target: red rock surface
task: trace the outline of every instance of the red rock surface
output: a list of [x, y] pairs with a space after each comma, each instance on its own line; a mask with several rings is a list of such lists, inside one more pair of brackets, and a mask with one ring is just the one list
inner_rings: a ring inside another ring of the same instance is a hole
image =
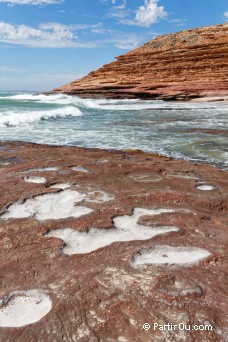
[[[113, 196], [113, 200], [102, 203], [80, 203], [93, 209], [93, 213], [77, 218], [39, 221], [32, 217], [16, 219], [0, 219], [0, 276], [1, 282], [0, 299], [17, 290], [24, 291], [36, 289], [43, 290], [52, 300], [53, 305], [51, 311], [42, 319], [35, 323], [18, 328], [0, 328], [0, 341], [45, 342], [75, 341], [80, 342], [88, 341], [115, 342], [198, 341], [228, 341], [228, 302], [227, 289], [228, 270], [227, 193], [228, 177], [226, 172], [207, 165], [188, 163], [141, 152], [133, 152], [109, 151], [71, 147], [54, 147], [23, 143], [0, 144], [0, 211], [1, 215], [8, 211], [11, 203], [21, 203], [37, 195], [61, 191], [50, 187], [52, 183], [67, 182], [71, 184], [72, 188], [83, 193], [94, 191], [104, 191]], [[98, 229], [113, 228], [113, 220], [116, 216], [131, 215], [135, 207], [151, 209], [165, 208], [177, 211], [153, 216], [148, 215], [141, 217], [139, 223], [151, 227], [163, 225], [179, 227], [179, 231], [170, 232], [142, 241], [116, 242], [87, 254], [65, 255], [62, 250], [63, 242], [59, 239], [44, 236], [48, 231], [68, 227], [76, 231], [87, 232], [89, 228], [94, 227]], [[197, 264], [187, 265], [150, 265], [134, 268], [131, 261], [138, 252], [149, 249], [158, 245], [198, 247], [209, 251], [211, 255]], [[195, 325], [212, 324], [212, 330], [169, 331], [153, 330], [153, 324], [181, 323]], [[23, 180], [23, 176], [42, 176], [48, 180], [45, 184], [28, 183]], [[24, 170], [57, 165], [59, 171], [31, 171], [25, 174]], [[212, 191], [200, 191], [195, 187], [201, 183], [211, 184], [217, 188]], [[90, 172], [78, 172], [71, 169], [74, 164], [83, 167]], [[146, 321], [151, 325], [150, 330], [144, 331], [142, 327]]]
[[131, 98], [135, 97], [140, 98], [176, 100], [184, 100], [202, 97], [218, 97], [222, 98], [228, 96], [228, 23], [219, 25], [204, 27], [156, 37], [144, 45], [128, 53], [117, 58], [115, 62], [106, 65], [82, 78], [67, 85], [54, 89], [55, 92], [62, 92], [79, 96], [100, 98], [104, 97], [111, 98]]

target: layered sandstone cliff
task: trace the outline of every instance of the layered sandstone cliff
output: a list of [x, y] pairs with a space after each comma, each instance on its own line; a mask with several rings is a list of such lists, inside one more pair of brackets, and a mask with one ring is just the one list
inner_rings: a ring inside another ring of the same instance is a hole
[[115, 62], [106, 65], [82, 78], [67, 85], [54, 89], [55, 92], [61, 92], [78, 95], [84, 97], [92, 97], [129, 98], [136, 97], [140, 98], [163, 99], [172, 99], [181, 100], [201, 97], [228, 96], [228, 23], [219, 25], [204, 27], [156, 37], [148, 42], [144, 45], [128, 53], [117, 58]]

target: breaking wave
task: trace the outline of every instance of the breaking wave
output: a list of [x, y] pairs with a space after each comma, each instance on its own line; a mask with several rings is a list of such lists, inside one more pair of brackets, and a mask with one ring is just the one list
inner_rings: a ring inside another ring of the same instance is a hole
[[122, 150], [127, 149], [139, 149], [181, 159], [205, 162], [227, 168], [228, 138], [227, 127], [228, 104], [220, 102], [199, 103], [195, 102], [171, 102], [135, 99], [85, 99], [64, 94], [37, 94], [1, 93], [0, 98], [0, 141], [11, 140], [19, 140], [58, 145], [69, 145]]
[[[125, 111], [132, 110], [144, 110], [148, 109], [153, 110], [190, 110], [207, 109], [222, 110], [219, 108], [215, 105], [211, 103], [196, 103], [186, 102], [188, 103], [169, 102], [149, 100], [146, 101], [138, 99], [111, 100], [109, 99], [84, 99], [74, 96], [63, 94], [52, 94], [48, 95], [42, 94], [18, 94], [9, 96], [1, 94], [4, 96], [0, 96], [0, 101], [12, 101], [16, 103], [30, 103], [60, 105], [64, 106], [69, 105], [76, 107], [80, 109], [86, 108], [104, 110], [110, 110], [114, 111], [125, 110]], [[227, 109], [227, 104], [221, 104], [222, 107], [226, 106]]]
[[80, 110], [80, 109], [73, 107], [69, 106], [67, 107], [49, 110], [41, 111], [24, 112], [20, 111], [11, 111], [1, 114], [0, 119], [0, 127], [19, 126], [25, 124], [31, 124], [42, 120], [46, 120], [54, 118], [64, 117], [71, 116], [81, 116], [82, 114]]

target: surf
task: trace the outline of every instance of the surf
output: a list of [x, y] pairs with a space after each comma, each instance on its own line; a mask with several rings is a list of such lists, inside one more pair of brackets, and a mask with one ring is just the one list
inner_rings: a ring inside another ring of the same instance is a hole
[[140, 149], [147, 152], [151, 152], [179, 159], [191, 160], [195, 162], [199, 161], [227, 168], [227, 155], [228, 147], [227, 130], [228, 126], [227, 121], [228, 108], [227, 103], [217, 102], [206, 103], [176, 102], [171, 102], [135, 99], [86, 99], [64, 94], [5, 93], [0, 95], [0, 141], [11, 140], [19, 140], [56, 145], [67, 145], [111, 149]]

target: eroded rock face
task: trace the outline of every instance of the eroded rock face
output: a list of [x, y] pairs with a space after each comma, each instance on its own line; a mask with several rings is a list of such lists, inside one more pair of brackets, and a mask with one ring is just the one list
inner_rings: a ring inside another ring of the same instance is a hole
[[82, 78], [67, 85], [54, 89], [55, 92], [63, 92], [69, 94], [74, 94], [78, 96], [99, 98], [103, 97], [112, 98], [141, 98], [179, 100], [186, 100], [201, 97], [208, 97], [208, 100], [228, 98], [228, 24], [226, 23], [221, 25], [209, 26], [156, 37], [144, 45], [128, 53], [117, 58], [115, 62], [106, 65]]
[[[206, 165], [195, 164], [140, 152], [109, 151], [68, 147], [55, 147], [16, 142], [6, 144], [13, 151], [13, 158], [21, 159], [19, 163], [0, 166], [0, 277], [1, 281], [0, 296], [0, 341], [39, 342], [97, 341], [106, 342], [127, 341], [131, 342], [184, 341], [226, 341], [228, 316], [227, 261], [228, 240], [227, 225], [227, 192], [228, 177], [226, 172]], [[162, 325], [168, 324], [201, 325], [211, 325], [213, 330], [165, 330], [153, 329], [155, 323]], [[26, 182], [23, 177], [45, 177], [46, 183]], [[0, 158], [8, 158], [12, 153], [3, 148], [5, 144], [0, 144]], [[211, 191], [203, 191], [196, 186], [200, 184], [212, 185], [216, 188]], [[81, 217], [74, 214], [81, 206], [87, 210]], [[72, 169], [73, 164], [90, 172], [80, 172]], [[152, 326], [147, 332], [142, 328], [146, 322]], [[21, 215], [17, 219], [14, 214], [20, 209]]]

